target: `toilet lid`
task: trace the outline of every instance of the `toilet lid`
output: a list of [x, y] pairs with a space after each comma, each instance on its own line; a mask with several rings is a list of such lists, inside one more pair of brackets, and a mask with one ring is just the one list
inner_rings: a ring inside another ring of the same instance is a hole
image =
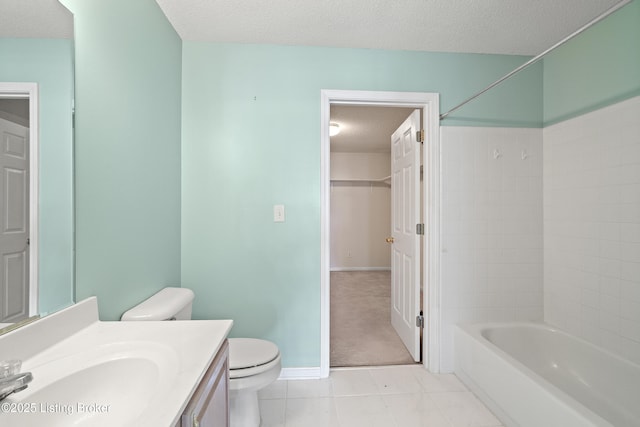
[[229, 338], [229, 365], [231, 370], [238, 369], [244, 369], [262, 365], [270, 362], [277, 358], [279, 354], [278, 348], [274, 343], [264, 340], [248, 338]]

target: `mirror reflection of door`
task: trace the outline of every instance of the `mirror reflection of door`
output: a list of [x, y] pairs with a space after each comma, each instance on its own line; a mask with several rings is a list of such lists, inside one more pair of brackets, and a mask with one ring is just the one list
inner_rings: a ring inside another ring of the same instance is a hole
[[29, 114], [29, 99], [0, 99], [0, 323], [16, 322], [28, 317], [29, 313]]

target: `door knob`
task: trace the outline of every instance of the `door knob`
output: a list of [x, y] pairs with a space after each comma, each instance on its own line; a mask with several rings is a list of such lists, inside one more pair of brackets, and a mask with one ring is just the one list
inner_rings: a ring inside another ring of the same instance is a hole
[[388, 243], [394, 243], [394, 239], [393, 237], [389, 237], [384, 240]]

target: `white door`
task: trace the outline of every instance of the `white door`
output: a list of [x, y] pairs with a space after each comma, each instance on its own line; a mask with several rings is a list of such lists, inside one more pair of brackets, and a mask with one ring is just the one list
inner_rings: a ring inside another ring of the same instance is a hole
[[391, 222], [392, 226], [392, 273], [391, 320], [393, 326], [416, 362], [420, 360], [420, 329], [416, 324], [416, 318], [420, 310], [420, 240], [416, 228], [419, 219], [420, 208], [419, 204], [420, 144], [417, 140], [417, 132], [420, 128], [420, 110], [415, 110], [391, 136], [392, 204]]
[[0, 307], [0, 323], [18, 321], [29, 316], [29, 252], [28, 248], [29, 228], [29, 174], [28, 170], [29, 160], [29, 130], [24, 127], [0, 118]]

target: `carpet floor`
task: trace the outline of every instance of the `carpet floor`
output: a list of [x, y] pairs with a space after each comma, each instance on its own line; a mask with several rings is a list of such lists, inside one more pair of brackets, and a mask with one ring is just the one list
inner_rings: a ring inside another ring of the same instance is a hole
[[391, 324], [391, 276], [389, 271], [355, 271], [351, 272], [331, 272], [330, 318], [330, 367], [374, 366], [385, 365], [410, 364], [415, 363]]

